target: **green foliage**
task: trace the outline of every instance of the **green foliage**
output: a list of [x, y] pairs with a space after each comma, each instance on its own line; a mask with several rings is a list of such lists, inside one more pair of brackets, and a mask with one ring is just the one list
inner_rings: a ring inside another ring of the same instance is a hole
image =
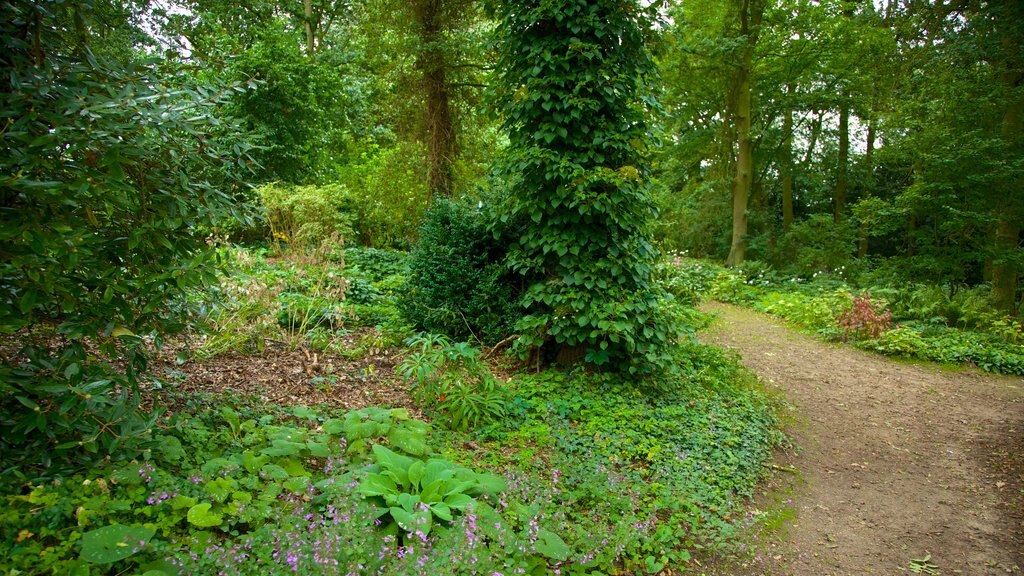
[[883, 333], [880, 338], [859, 344], [864, 348], [882, 353], [882, 354], [907, 357], [913, 357], [926, 348], [926, 343], [919, 332], [907, 327], [897, 327]]
[[380, 445], [374, 445], [373, 452], [376, 464], [361, 482], [357, 491], [377, 503], [380, 515], [389, 514], [402, 530], [410, 534], [416, 533], [428, 536], [436, 522], [452, 523], [455, 515], [464, 513], [477, 496], [487, 494], [496, 495], [505, 490], [504, 481], [498, 477], [486, 474], [480, 474], [442, 459], [433, 458], [425, 461], [398, 454]]
[[432, 335], [422, 335], [409, 340], [410, 346], [419, 350], [409, 355], [398, 369], [404, 378], [412, 383], [412, 397], [424, 408], [433, 410], [445, 417], [447, 426], [453, 429], [469, 429], [499, 418], [505, 414], [504, 389], [500, 381], [495, 378], [480, 357], [480, 351], [464, 342], [452, 343], [442, 336]]
[[514, 500], [519, 489], [526, 496], [530, 511], [548, 517], [552, 509], [564, 511], [564, 528], [554, 530], [564, 541], [574, 562], [582, 556], [583, 570], [604, 570], [613, 561], [628, 571], [641, 572], [661, 562], [682, 566], [695, 547], [718, 547], [714, 540], [727, 537], [738, 505], [763, 472], [762, 462], [780, 439], [772, 406], [734, 362], [717, 350], [694, 344], [676, 350], [681, 373], [649, 380], [647, 389], [608, 375], [567, 375], [551, 371], [513, 379], [509, 412], [500, 425], [486, 429], [493, 440], [471, 454], [479, 461], [513, 462], [526, 470], [511, 483], [503, 499]]
[[346, 439], [347, 448], [346, 452], [351, 458], [364, 459], [372, 447], [381, 439], [386, 439], [391, 446], [409, 455], [421, 457], [431, 453], [427, 442], [429, 427], [426, 423], [412, 419], [408, 411], [403, 409], [368, 408], [348, 413], [343, 421], [331, 420], [324, 423], [323, 427], [326, 432], [338, 433], [339, 422]]
[[405, 143], [387, 147], [382, 147], [366, 144], [359, 157], [342, 170], [340, 180], [345, 186], [354, 211], [356, 239], [360, 245], [373, 247], [406, 250], [414, 245], [424, 210], [429, 202], [429, 198], [422, 150], [413, 144]]
[[508, 262], [530, 284], [521, 300], [528, 314], [517, 322], [521, 345], [538, 346], [550, 341], [565, 349], [583, 348], [588, 362], [641, 373], [667, 366], [667, 349], [678, 334], [661, 307], [665, 295], [651, 281], [656, 253], [650, 242], [650, 225], [654, 215], [644, 150], [649, 139], [643, 106], [656, 105], [643, 92], [653, 66], [646, 44], [647, 16], [638, 2], [582, 3], [572, 0], [542, 2], [512, 1], [501, 5], [501, 54], [498, 98], [505, 115], [510, 145], [503, 169], [509, 189], [494, 214], [512, 230]]
[[248, 172], [250, 142], [234, 123], [217, 121], [217, 112], [233, 92], [245, 92], [243, 84], [198, 83], [173, 62], [146, 60], [134, 51], [132, 38], [143, 39], [142, 32], [125, 24], [103, 39], [107, 19], [130, 19], [135, 6], [104, 2], [73, 3], [17, 1], [3, 5], [0, 104], [4, 124], [0, 165], [0, 295], [0, 333], [24, 335], [25, 350], [0, 369], [0, 471], [31, 477], [58, 471], [67, 460], [129, 456], [141, 449], [155, 416], [138, 414], [138, 375], [146, 363], [139, 346], [150, 336], [160, 345], [164, 334], [183, 329], [173, 303], [188, 290], [214, 281], [214, 253], [203, 233], [226, 221], [243, 218], [232, 196], [241, 189], [239, 179]]
[[289, 330], [303, 333], [319, 326], [340, 327], [343, 317], [340, 304], [327, 295], [311, 296], [299, 293], [281, 293], [277, 299], [280, 303], [280, 310], [277, 314], [278, 323]]
[[1018, 322], [992, 310], [987, 290], [981, 288], [960, 290], [952, 295], [940, 287], [913, 284], [896, 287], [871, 287], [870, 292], [877, 300], [861, 296], [854, 299], [851, 286], [840, 278], [827, 274], [815, 274], [809, 282], [798, 278], [784, 279], [755, 262], [735, 271], [722, 270], [715, 279], [710, 293], [712, 297], [749, 307], [784, 318], [803, 328], [830, 339], [853, 339], [856, 346], [884, 354], [948, 363], [975, 365], [986, 371], [1013, 374], [1021, 374], [1024, 354], [1020, 344], [1022, 331]]
[[509, 335], [513, 324], [518, 315], [518, 293], [503, 262], [504, 249], [488, 230], [487, 223], [480, 210], [465, 203], [439, 199], [427, 210], [420, 233], [420, 241], [410, 256], [408, 286], [397, 302], [404, 317], [417, 328], [459, 339], [473, 338], [485, 343], [497, 342]]
[[776, 261], [785, 262], [784, 269], [791, 275], [807, 276], [817, 272], [834, 270], [849, 264], [853, 253], [855, 243], [853, 227], [846, 221], [835, 223], [831, 214], [816, 214], [793, 225], [791, 229], [781, 237], [778, 245]]
[[928, 324], [945, 325], [962, 328], [978, 328], [989, 322], [996, 314], [993, 309], [989, 291], [982, 288], [959, 288], [934, 285], [913, 284], [896, 288], [892, 288], [878, 292], [888, 300], [894, 318], [898, 321], [915, 321]]
[[409, 253], [393, 250], [363, 247], [348, 247], [344, 253], [346, 269], [353, 273], [359, 274], [374, 282], [379, 282], [395, 276], [407, 276], [409, 272], [410, 258]]
[[[354, 122], [362, 115], [366, 97], [359, 81], [354, 81], [352, 66], [346, 54], [332, 46], [313, 55], [304, 53], [299, 38], [301, 26], [294, 26], [273, 9], [257, 25], [254, 41], [243, 48], [236, 46], [226, 73], [257, 80], [256, 89], [236, 96], [227, 111], [244, 122], [248, 131], [256, 135], [260, 144], [256, 157], [260, 166], [259, 181], [279, 180], [296, 184], [330, 182], [336, 175], [336, 159], [348, 151]], [[201, 58], [216, 58], [237, 39], [222, 39], [220, 43], [211, 41], [210, 52], [200, 52]], [[209, 5], [200, 4], [199, 16], [225, 17], [226, 25], [236, 25], [237, 18], [227, 14], [210, 15]], [[210, 34], [210, 40], [218, 36]]]
[[81, 559], [94, 564], [109, 564], [129, 557], [139, 552], [155, 534], [155, 529], [138, 526], [111, 525], [92, 530], [82, 534], [81, 551]]
[[344, 187], [338, 185], [318, 186], [299, 186], [274, 183], [262, 186], [257, 191], [265, 209], [273, 239], [295, 244], [301, 247], [317, 249], [322, 244], [332, 240], [339, 245], [353, 236], [353, 202], [346, 196]]
[[851, 308], [852, 296], [848, 290], [840, 289], [813, 295], [799, 292], [772, 291], [763, 295], [753, 306], [758, 310], [784, 318], [805, 329], [828, 333], [828, 331], [836, 328], [839, 321]]
[[689, 306], [695, 306], [708, 294], [721, 270], [721, 268], [699, 260], [687, 259], [677, 253], [670, 252], [666, 257], [659, 260], [655, 268], [655, 280], [682, 305]]

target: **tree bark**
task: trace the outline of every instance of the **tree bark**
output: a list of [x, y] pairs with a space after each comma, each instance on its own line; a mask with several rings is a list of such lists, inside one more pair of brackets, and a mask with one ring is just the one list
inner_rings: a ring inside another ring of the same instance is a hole
[[[787, 105], [783, 120], [783, 141], [782, 152], [783, 156], [781, 180], [782, 190], [782, 206], [784, 231], [789, 232], [794, 220], [793, 205], [793, 127], [793, 110], [791, 105]], [[787, 87], [787, 94], [792, 95], [794, 89], [792, 84]]]
[[417, 65], [422, 71], [426, 102], [426, 130], [429, 170], [428, 183], [432, 196], [450, 197], [453, 193], [453, 168], [456, 149], [454, 122], [450, 101], [450, 87], [447, 75], [447, 62], [441, 43], [444, 31], [443, 10], [443, 0], [417, 0], [415, 10], [419, 25], [422, 47], [417, 59]]
[[1019, 249], [1020, 223], [1015, 219], [1007, 217], [1006, 212], [998, 221], [996, 230], [995, 247], [997, 252], [1005, 258], [993, 260], [992, 273], [992, 297], [995, 308], [1006, 313], [1013, 313], [1016, 303], [1016, 294], [1018, 279], [1018, 272], [1013, 263], [1005, 260], [1006, 256]]
[[842, 221], [844, 217], [845, 205], [847, 197], [848, 179], [849, 135], [849, 119], [850, 109], [847, 99], [848, 93], [844, 91], [843, 96], [844, 101], [841, 106], [839, 114], [839, 135], [838, 158], [836, 185], [834, 193], [834, 220], [837, 224]]
[[764, 5], [758, 0], [742, 0], [740, 14], [740, 34], [745, 40], [745, 45], [742, 50], [741, 59], [730, 98], [733, 118], [736, 127], [738, 148], [735, 174], [732, 190], [732, 211], [733, 223], [731, 249], [726, 262], [727, 266], [735, 266], [744, 261], [745, 255], [747, 228], [747, 206], [750, 195], [753, 175], [753, 142], [751, 132], [752, 100], [751, 81], [753, 52], [756, 44]]
[[[1020, 249], [1019, 242], [1021, 219], [1024, 214], [1020, 205], [1024, 180], [1018, 179], [1008, 183], [1008, 188], [997, 195], [1002, 203], [996, 207], [998, 221], [996, 229], [995, 254], [992, 267], [992, 294], [993, 304], [997, 309], [1011, 314], [1015, 312], [1019, 271], [1012, 256]], [[1009, 90], [1011, 99], [1007, 104], [1002, 120], [1001, 135], [1011, 154], [1020, 141], [1021, 133], [1024, 129], [1024, 100], [1017, 95], [1024, 78], [1019, 54], [1021, 39], [1013, 31], [1012, 22], [1018, 22], [1024, 15], [1024, 9], [1019, 0], [1004, 0], [1007, 13], [1003, 17], [1008, 26], [1001, 43], [1005, 56], [1003, 65], [1002, 82]]]
[[312, 56], [315, 48], [315, 40], [312, 19], [313, 14], [312, 9], [312, 0], [304, 0], [304, 24], [306, 40], [306, 49], [307, 55]]

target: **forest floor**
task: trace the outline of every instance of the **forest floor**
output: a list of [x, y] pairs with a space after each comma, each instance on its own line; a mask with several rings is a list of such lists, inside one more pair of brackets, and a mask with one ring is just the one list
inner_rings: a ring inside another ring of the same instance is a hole
[[740, 560], [714, 569], [717, 574], [814, 575], [892, 574], [991, 575], [1024, 574], [1024, 379], [987, 375], [981, 371], [902, 362], [807, 336], [768, 316], [726, 304], [708, 302], [703, 309], [721, 316], [701, 339], [739, 352], [745, 365], [788, 401], [792, 417], [786, 428], [795, 448], [777, 453], [772, 474], [753, 506], [775, 514], [759, 533], [749, 535], [748, 551]]

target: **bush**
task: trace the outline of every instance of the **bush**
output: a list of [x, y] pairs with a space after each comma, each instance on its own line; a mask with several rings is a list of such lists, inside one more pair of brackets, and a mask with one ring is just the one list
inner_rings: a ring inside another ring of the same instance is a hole
[[504, 249], [488, 230], [486, 221], [477, 209], [462, 203], [439, 199], [428, 209], [420, 231], [420, 243], [411, 253], [408, 289], [399, 299], [399, 309], [406, 318], [419, 329], [463, 340], [471, 337], [486, 343], [494, 343], [509, 335], [518, 315], [518, 294], [510, 274], [504, 266]]
[[373, 281], [378, 282], [388, 277], [397, 275], [403, 276], [409, 273], [409, 254], [401, 251], [368, 247], [352, 247], [345, 250], [344, 256], [346, 269], [350, 272], [360, 274]]
[[670, 252], [668, 258], [664, 258], [657, 263], [654, 270], [655, 280], [680, 303], [687, 306], [695, 306], [707, 294], [721, 269], [716, 266], [699, 260], [685, 259], [681, 256]]
[[358, 161], [344, 168], [341, 178], [354, 207], [356, 239], [360, 245], [380, 248], [410, 249], [416, 240], [417, 230], [429, 199], [426, 174], [425, 152], [414, 144], [403, 144], [384, 149], [371, 145], [366, 147]]
[[[188, 290], [214, 281], [215, 255], [204, 233], [241, 215], [233, 197], [247, 173], [250, 138], [233, 122], [218, 122], [219, 111], [239, 85], [197, 84], [172, 63], [155, 64], [132, 59], [130, 47], [142, 42], [137, 35], [124, 51], [102, 49], [106, 45], [91, 33], [98, 20], [134, 21], [131, 9], [118, 2], [76, 3], [73, 8], [56, 2], [5, 2], [0, 20], [3, 132], [0, 144], [0, 295], [0, 331], [6, 351], [24, 347], [21, 354], [5, 354], [0, 366], [0, 473], [32, 478], [65, 473], [68, 464], [119, 456], [131, 457], [143, 449], [157, 415], [140, 411], [140, 373], [147, 367], [143, 344], [150, 338], [159, 345], [164, 335], [183, 328], [173, 304]], [[94, 52], [84, 48], [95, 39]]]
[[908, 288], [893, 288], [884, 292], [890, 303], [894, 318], [900, 321], [914, 321], [965, 328], [975, 328], [982, 324], [993, 312], [989, 287], [961, 288], [952, 291], [947, 286], [918, 284]]
[[753, 306], [757, 310], [784, 318], [808, 330], [821, 331], [836, 325], [838, 316], [845, 313], [850, 308], [851, 294], [846, 290], [842, 289], [818, 295], [810, 295], [797, 292], [781, 292], [773, 291], [763, 295]]
[[891, 312], [880, 305], [873, 302], [865, 291], [864, 295], [854, 296], [851, 306], [840, 314], [837, 319], [838, 325], [841, 329], [845, 340], [857, 340], [876, 339], [893, 326]]
[[271, 232], [275, 241], [283, 241], [305, 247], [317, 247], [332, 237], [338, 237], [343, 241], [353, 237], [354, 203], [348, 198], [344, 187], [339, 185], [317, 186], [300, 186], [272, 183], [259, 187], [258, 192], [266, 210]]

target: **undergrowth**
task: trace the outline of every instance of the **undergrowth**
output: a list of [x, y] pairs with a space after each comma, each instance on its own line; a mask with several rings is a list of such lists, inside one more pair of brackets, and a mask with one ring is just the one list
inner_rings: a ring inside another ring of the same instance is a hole
[[884, 354], [939, 362], [972, 365], [989, 372], [1024, 375], [1024, 327], [1019, 320], [993, 310], [984, 287], [951, 289], [925, 285], [861, 286], [842, 269], [827, 273], [817, 273], [808, 278], [783, 276], [764, 264], [749, 262], [732, 270], [699, 260], [678, 259], [672, 282], [679, 285], [698, 284], [706, 286], [711, 297], [781, 317], [801, 328], [830, 340], [845, 340], [858, 347]]
[[[259, 353], [262, 340], [288, 338], [298, 346], [332, 348], [337, 335], [356, 326], [410, 346], [404, 368], [412, 396], [429, 420], [417, 420], [407, 409], [382, 407], [348, 411], [319, 407], [277, 407], [255, 399], [193, 395], [170, 402], [178, 412], [163, 416], [151, 431], [152, 448], [135, 461], [102, 463], [64, 478], [6, 484], [1, 490], [0, 537], [11, 544], [0, 550], [0, 564], [19, 574], [365, 574], [654, 574], [663, 570], [686, 571], [701, 554], [732, 551], [736, 533], [753, 520], [742, 512], [772, 449], [782, 442], [774, 402], [731, 356], [684, 338], [673, 351], [674, 370], [633, 383], [611, 374], [554, 370], [518, 374], [490, 361], [475, 347], [429, 334], [412, 339], [392, 310], [406, 269], [398, 253], [346, 252], [346, 257], [325, 251], [315, 266], [242, 251], [219, 297], [195, 297], [193, 304], [206, 306], [212, 327], [198, 349], [207, 353]], [[352, 306], [376, 306], [385, 320], [371, 329]], [[211, 344], [230, 333], [244, 335], [220, 350]], [[702, 317], [693, 311], [686, 316], [696, 325]]]

